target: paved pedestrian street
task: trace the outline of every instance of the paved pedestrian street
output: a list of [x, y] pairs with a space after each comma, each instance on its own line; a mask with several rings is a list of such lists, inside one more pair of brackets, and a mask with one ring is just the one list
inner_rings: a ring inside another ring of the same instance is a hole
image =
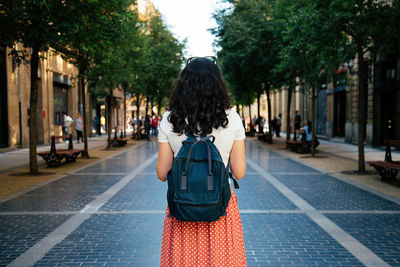
[[[157, 145], [155, 141], [134, 146], [102, 161], [61, 177], [40, 187], [0, 203], [0, 266], [159, 266], [163, 220], [165, 214], [167, 185], [156, 178], [156, 161]], [[400, 266], [400, 200], [392, 198], [346, 181], [340, 178], [272, 151], [257, 141], [247, 141], [247, 174], [239, 183], [241, 189], [236, 189], [243, 226], [248, 266]]]

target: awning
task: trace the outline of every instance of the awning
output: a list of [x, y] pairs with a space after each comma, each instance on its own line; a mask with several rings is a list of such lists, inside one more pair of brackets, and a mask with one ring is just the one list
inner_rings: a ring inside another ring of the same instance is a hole
[[57, 73], [53, 73], [53, 82], [56, 83], [57, 83], [71, 87], [72, 85], [72, 79], [67, 76], [58, 74]]

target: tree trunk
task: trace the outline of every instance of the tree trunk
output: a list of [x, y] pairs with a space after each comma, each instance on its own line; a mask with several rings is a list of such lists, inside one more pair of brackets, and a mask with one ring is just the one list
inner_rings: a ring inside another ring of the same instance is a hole
[[358, 172], [365, 172], [365, 156], [364, 152], [365, 130], [365, 111], [366, 107], [365, 106], [366, 94], [364, 84], [365, 76], [364, 69], [363, 50], [362, 46], [359, 42], [357, 45], [358, 73], [358, 90], [359, 94], [358, 99], [358, 158], [359, 156], [358, 163]]
[[151, 102], [150, 100], [151, 108], [151, 116], [155, 115], [154, 114], [154, 110], [153, 112], [154, 103], [153, 105], [154, 101], [154, 99], [155, 98], [151, 97]]
[[162, 102], [161, 104], [162, 100], [160, 96], [158, 96], [158, 102], [157, 100], [158, 104], [157, 114], [160, 118], [161, 114], [161, 108]]
[[312, 157], [316, 156], [315, 155], [315, 149], [316, 131], [316, 93], [316, 88], [315, 84], [312, 88], [312, 125], [311, 129], [312, 133], [311, 152]]
[[141, 136], [141, 125], [140, 112], [140, 108], [141, 100], [142, 100], [139, 95], [136, 98], [137, 102], [136, 100], [137, 114], [137, 130], [136, 139], [139, 140], [140, 140]]
[[81, 91], [82, 105], [83, 106], [82, 110], [83, 114], [82, 113], [83, 121], [83, 134], [84, 150], [81, 154], [82, 159], [83, 158], [89, 158], [88, 147], [88, 134], [87, 130], [88, 130], [87, 124], [86, 99], [86, 89], [84, 77], [85, 77], [85, 68], [81, 65], [79, 68], [79, 82]]
[[32, 48], [32, 52], [30, 66], [30, 78], [31, 86], [30, 99], [29, 118], [30, 116], [29, 125], [29, 157], [30, 175], [35, 175], [39, 174], [38, 170], [37, 157], [37, 117], [36, 119], [37, 112], [38, 90], [38, 80], [37, 73], [38, 75], [39, 55], [39, 48]]
[[273, 135], [272, 131], [271, 114], [271, 107], [270, 90], [270, 86], [271, 85], [267, 84], [266, 89], [267, 100], [268, 116], [268, 143], [272, 144], [272, 135]]
[[286, 140], [290, 140], [290, 111], [291, 107], [292, 91], [293, 90], [291, 86], [289, 86], [288, 89], [287, 107], [286, 122]]
[[112, 101], [113, 95], [112, 89], [110, 89], [109, 96], [107, 96], [107, 112], [108, 110], [107, 119], [107, 135], [108, 133], [107, 142], [107, 149], [111, 149], [112, 147], [111, 132], [112, 134], [112, 105], [113, 99]]
[[123, 110], [124, 108], [123, 121], [124, 119], [123, 126], [123, 137], [126, 138], [126, 114], [127, 110], [125, 109], [127, 109], [126, 104], [126, 98], [127, 86], [125, 85], [123, 89], [124, 89], [124, 103]]
[[258, 118], [261, 117], [260, 108], [261, 110], [261, 98], [260, 100], [261, 96], [261, 93], [258, 93], [257, 96], [257, 112]]
[[250, 132], [251, 134], [254, 130], [254, 127], [252, 119], [251, 108], [251, 102], [249, 97], [248, 107], [249, 109], [250, 127]]
[[244, 108], [242, 104], [242, 109], [241, 110], [242, 112], [243, 126], [245, 129], [246, 131], [246, 123], [244, 113]]
[[144, 119], [147, 117], [148, 113], [149, 102], [149, 98], [147, 97], [146, 96], [146, 101], [145, 114]]

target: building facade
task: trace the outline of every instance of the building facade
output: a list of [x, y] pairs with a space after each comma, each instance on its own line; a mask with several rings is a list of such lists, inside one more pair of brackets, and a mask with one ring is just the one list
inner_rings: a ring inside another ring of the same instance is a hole
[[[338, 70], [335, 80], [328, 84], [324, 85], [318, 90], [316, 110], [317, 114], [316, 131], [317, 136], [324, 138], [334, 138], [332, 137], [344, 138], [345, 142], [356, 144], [358, 143], [358, 104], [359, 98], [357, 74], [361, 71], [364, 73], [367, 96], [365, 105], [367, 110], [364, 115], [366, 119], [366, 126], [365, 139], [366, 143], [375, 146], [380, 146], [384, 145], [384, 139], [388, 138], [393, 139], [400, 139], [400, 57], [398, 54], [382, 55], [378, 58], [377, 63], [373, 65], [365, 64], [367, 66], [364, 70], [359, 70], [357, 61], [345, 67]], [[311, 120], [312, 116], [311, 111], [311, 97], [309, 92], [298, 86], [293, 94], [290, 113], [291, 113], [290, 119], [294, 117], [294, 112], [298, 110], [303, 120]], [[272, 108], [272, 117], [282, 113], [282, 130], [286, 132], [287, 89], [283, 89], [274, 91], [271, 96]]]
[[[64, 60], [54, 51], [50, 50], [41, 54], [38, 72], [39, 81], [38, 92], [37, 131], [37, 144], [50, 143], [50, 135], [61, 135], [61, 113], [64, 111], [73, 118], [82, 107], [81, 95], [78, 89], [77, 68]], [[0, 47], [0, 148], [8, 147], [12, 148], [17, 147], [27, 147], [29, 143], [29, 126], [28, 121], [30, 117], [30, 68], [28, 64], [16, 64], [15, 60], [10, 54], [10, 49], [5, 47]], [[90, 98], [87, 94], [87, 103], [90, 103]], [[29, 57], [30, 49], [25, 49]], [[69, 129], [69, 133], [74, 133], [73, 129]]]

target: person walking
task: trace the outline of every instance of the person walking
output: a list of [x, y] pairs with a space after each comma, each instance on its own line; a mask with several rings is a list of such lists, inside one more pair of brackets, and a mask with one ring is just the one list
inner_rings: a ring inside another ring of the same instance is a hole
[[148, 115], [146, 115], [144, 124], [146, 133], [146, 140], [148, 140], [149, 142], [150, 138], [151, 125], [150, 116]]
[[258, 132], [262, 134], [264, 133], [264, 130], [265, 120], [263, 116], [259, 116], [258, 121]]
[[155, 115], [152, 119], [152, 123], [151, 121], [152, 127], [152, 136], [158, 136], [158, 126], [159, 120], [158, 115]]
[[100, 117], [97, 115], [96, 115], [93, 122], [94, 122], [94, 124], [95, 130], [98, 136], [101, 136], [101, 130]]
[[64, 135], [68, 135], [67, 124], [66, 120], [67, 116], [66, 112], [64, 111], [62, 111], [61, 116], [61, 121], [60, 121], [62, 128], [62, 134]]
[[276, 136], [279, 137], [280, 137], [281, 125], [282, 122], [281, 121], [282, 117], [280, 112], [277, 118], [276, 127]]
[[79, 143], [81, 139], [83, 143], [83, 134], [82, 136], [83, 128], [83, 120], [79, 112], [77, 112], [77, 115], [75, 119], [75, 128], [77, 135], [77, 143]]
[[294, 122], [294, 141], [296, 141], [298, 137], [297, 136], [299, 133], [300, 128], [301, 124], [301, 117], [299, 113], [298, 114], [298, 110], [295, 111]]
[[274, 132], [276, 135], [277, 123], [277, 119], [275, 115], [274, 117], [271, 121], [271, 128], [272, 126], [271, 132], [272, 132], [271, 136], [273, 136]]
[[100, 118], [100, 128], [101, 126], [100, 132], [101, 134], [101, 129], [103, 129], [103, 131], [107, 132], [105, 129], [105, 118], [103, 114], [102, 114]]
[[[178, 76], [170, 98], [169, 109], [165, 112], [159, 125], [159, 145], [157, 167], [157, 176], [164, 183], [167, 179], [167, 173], [171, 169], [173, 160], [182, 146], [182, 141], [186, 140], [188, 136], [198, 136], [211, 135], [215, 137], [214, 144], [217, 148], [226, 167], [229, 161], [231, 170], [236, 178], [240, 179], [244, 176], [246, 168], [245, 157], [245, 132], [240, 117], [231, 107], [231, 101], [227, 86], [217, 65], [214, 58], [191, 58]], [[221, 216], [217, 222], [192, 222], [180, 221], [170, 215], [168, 206], [165, 216], [162, 241], [160, 266], [246, 266], [245, 249], [241, 221], [236, 196], [231, 188], [231, 196], [226, 211], [226, 216]]]

